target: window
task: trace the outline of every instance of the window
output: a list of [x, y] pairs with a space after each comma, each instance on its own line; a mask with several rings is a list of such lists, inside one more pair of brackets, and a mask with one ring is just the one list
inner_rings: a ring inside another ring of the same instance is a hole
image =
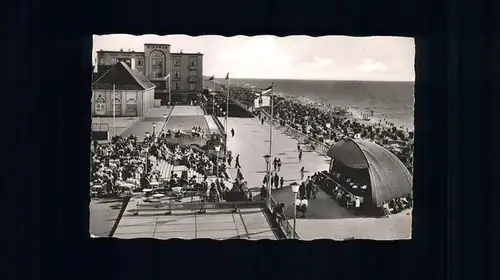
[[104, 58], [100, 58], [99, 61], [99, 65], [103, 65], [104, 63]]
[[100, 96], [99, 96], [96, 101], [95, 106], [95, 111], [96, 115], [105, 115], [106, 107], [105, 100]]
[[190, 60], [190, 64], [188, 64], [192, 67], [195, 67], [196, 65], [196, 58], [191, 58]]
[[196, 85], [197, 84], [193, 83], [188, 84], [190, 85], [190, 90], [193, 91], [196, 89]]
[[190, 71], [189, 78], [195, 80], [196, 78], [196, 76], [197, 72], [195, 71]]
[[180, 83], [179, 82], [175, 82], [174, 84], [173, 82], [173, 90], [180, 90]]
[[180, 76], [180, 71], [176, 70], [175, 69], [174, 76], [175, 78], [179, 78]]
[[142, 66], [142, 62], [143, 64], [142, 59], [138, 59], [137, 62], [137, 66]]
[[175, 66], [180, 66], [180, 59], [176, 57], [176, 58], [173, 59], [174, 65]]
[[163, 77], [162, 72], [162, 70], [160, 69], [153, 69], [151, 73], [151, 76], [155, 78], [159, 78]]
[[150, 56], [151, 71], [151, 76], [154, 77], [162, 77], [162, 76], [165, 71], [164, 67], [165, 63], [165, 56], [162, 52], [158, 51], [153, 51]]

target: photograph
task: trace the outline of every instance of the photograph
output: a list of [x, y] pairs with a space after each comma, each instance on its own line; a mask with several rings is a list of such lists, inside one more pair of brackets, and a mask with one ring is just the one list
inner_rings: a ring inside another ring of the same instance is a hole
[[92, 127], [90, 153], [89, 207], [90, 211], [89, 234], [94, 238], [132, 239], [137, 238], [174, 239], [315, 240], [319, 239], [346, 240], [393, 240], [412, 239], [414, 123], [415, 43], [413, 38], [384, 36], [362, 37], [336, 36], [233, 36], [142, 35], [110, 34], [93, 36], [91, 105]]

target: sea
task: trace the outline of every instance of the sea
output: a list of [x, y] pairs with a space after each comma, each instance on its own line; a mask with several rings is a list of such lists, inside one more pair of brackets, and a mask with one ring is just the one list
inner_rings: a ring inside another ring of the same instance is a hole
[[[258, 88], [268, 88], [273, 81], [275, 92], [285, 96], [290, 96], [301, 97], [314, 102], [321, 102], [324, 104], [331, 104], [331, 106], [348, 107], [353, 114], [359, 116], [373, 110], [373, 115], [372, 120], [386, 120], [394, 124], [398, 127], [403, 126], [411, 131], [414, 129], [414, 82], [388, 81], [347, 81], [325, 80], [298, 80], [242, 79], [230, 79], [231, 85], [238, 85], [242, 86], [246, 84], [254, 85]], [[224, 79], [215, 79], [219, 83], [224, 83]]]

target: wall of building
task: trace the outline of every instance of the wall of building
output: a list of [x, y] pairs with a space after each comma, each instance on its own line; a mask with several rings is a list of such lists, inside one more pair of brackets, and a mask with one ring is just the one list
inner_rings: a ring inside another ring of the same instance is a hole
[[[127, 103], [134, 104], [130, 101], [134, 101], [137, 105], [137, 116], [143, 116], [148, 110], [154, 106], [154, 100], [152, 97], [154, 94], [154, 88], [144, 91], [139, 91], [134, 90], [122, 91], [116, 90], [114, 97], [115, 101], [114, 103], [112, 98], [113, 92], [112, 90], [94, 90], [92, 95], [91, 106], [91, 110], [92, 116], [97, 116], [97, 107], [98, 99], [103, 100], [105, 105], [104, 114], [98, 116], [107, 116], [110, 117], [114, 115], [112, 109], [114, 105], [119, 104], [121, 110], [116, 113], [116, 116], [127, 116]], [[142, 97], [146, 94], [146, 98]], [[117, 113], [121, 111], [121, 114]]]
[[[200, 93], [203, 88], [203, 55], [201, 54], [171, 53], [172, 61], [172, 93], [185, 93], [183, 94], [192, 93]], [[189, 81], [192, 73], [195, 77], [195, 82], [193, 83]], [[195, 67], [191, 66], [191, 61], [195, 61]], [[194, 88], [192, 89], [189, 84], [194, 84]], [[180, 63], [176, 63], [177, 60]]]
[[140, 52], [98, 52], [97, 55], [98, 65], [115, 65], [118, 59], [122, 60], [129, 59], [135, 59], [135, 69], [136, 69], [143, 74], [145, 74], [145, 58], [144, 53]]
[[[160, 58], [163, 63], [161, 69], [161, 76], [164, 77], [168, 74], [168, 69], [170, 69], [171, 65], [170, 50], [170, 46], [165, 44], [144, 44], [145, 70], [145, 75], [148, 79], [152, 80], [160, 78], [153, 73], [155, 69], [158, 70], [159, 68], [153, 64], [155, 57], [158, 59]], [[161, 54], [161, 57], [156, 55]]]
[[150, 109], [154, 107], [154, 88], [152, 88], [144, 91], [139, 94], [138, 98], [140, 106], [138, 104], [138, 112], [140, 111], [141, 116], [145, 115]]

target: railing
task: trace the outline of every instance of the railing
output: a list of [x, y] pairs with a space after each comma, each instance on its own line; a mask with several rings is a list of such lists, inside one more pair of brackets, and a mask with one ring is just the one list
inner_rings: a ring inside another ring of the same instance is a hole
[[[285, 216], [283, 214], [283, 218], [279, 218], [277, 222], [278, 222], [281, 228], [287, 239], [301, 239], [299, 235], [294, 229], [293, 227]], [[270, 202], [271, 200], [270, 210], [272, 214], [273, 209], [278, 205], [277, 203], [272, 196], [271, 197]]]
[[357, 196], [353, 194], [345, 188], [334, 179], [331, 177], [323, 173], [318, 173], [330, 181], [334, 183], [335, 186], [340, 188], [348, 194], [352, 196]]
[[169, 107], [170, 111], [163, 124], [159, 134], [157, 135], [162, 136], [163, 133], [166, 133], [165, 128], [166, 125], [172, 113], [175, 106], [176, 105], [172, 105]]
[[177, 210], [190, 210], [195, 211], [195, 210], [218, 209], [234, 209], [257, 208], [261, 208], [265, 207], [265, 203], [262, 201], [252, 201], [230, 202], [209, 202], [203, 201], [187, 203], [173, 203], [172, 199], [168, 198], [164, 200], [154, 203], [142, 203], [136, 202], [136, 208], [133, 214], [139, 214], [140, 212], [159, 211], [165, 211], [166, 213], [170, 213]]
[[[316, 140], [310, 136], [304, 134], [300, 131], [288, 125], [285, 125], [284, 127], [280, 125], [280, 121], [285, 121], [280, 118], [273, 118], [273, 122], [272, 123], [275, 127], [279, 129], [284, 133], [291, 136], [292, 138], [296, 139], [300, 142], [304, 142], [306, 140], [313, 144], [313, 146], [312, 146], [314, 150], [322, 155], [326, 156], [328, 151], [330, 147], [327, 145]], [[266, 115], [268, 120], [270, 120], [270, 114], [264, 110], [262, 112]]]
[[213, 114], [211, 115], [214, 121], [218, 127], [219, 130], [221, 135], [223, 135], [225, 138], [225, 129], [224, 125], [220, 122], [219, 118], [217, 117]]
[[92, 123], [92, 131], [109, 131], [109, 124], [107, 123]]

